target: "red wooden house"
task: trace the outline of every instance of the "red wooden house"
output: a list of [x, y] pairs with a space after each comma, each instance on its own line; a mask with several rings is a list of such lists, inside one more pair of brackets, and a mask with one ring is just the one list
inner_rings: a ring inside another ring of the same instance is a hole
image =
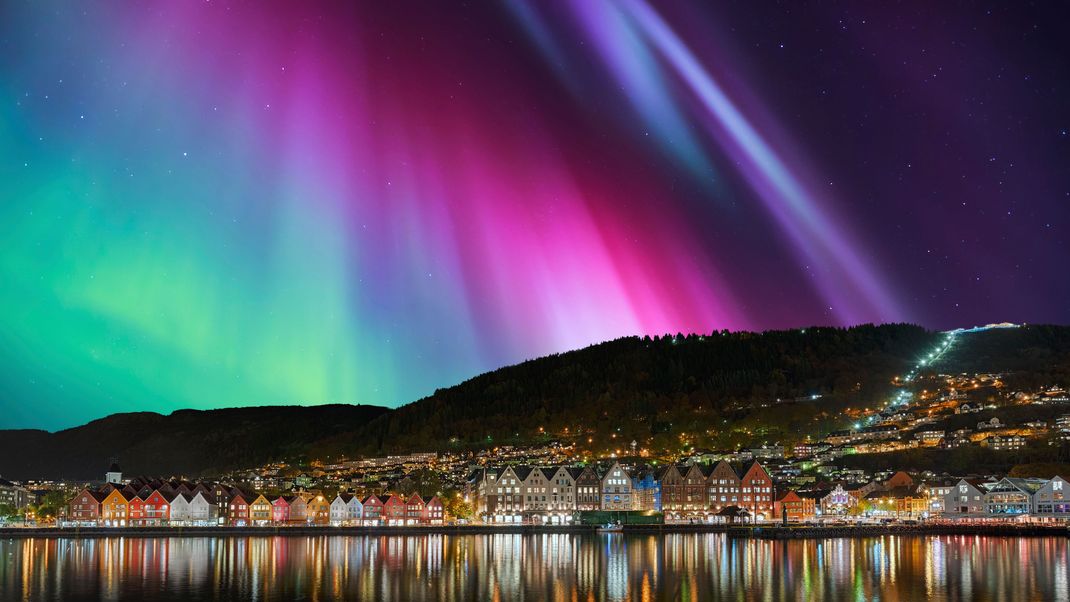
[[91, 491], [88, 489], [83, 489], [72, 498], [68, 506], [68, 512], [67, 516], [69, 521], [86, 526], [98, 524], [101, 518], [101, 504], [107, 494], [103, 492]]
[[406, 503], [405, 525], [416, 525], [421, 523], [426, 506], [424, 500], [417, 494], [413, 494]]
[[143, 501], [143, 517], [140, 524], [148, 526], [162, 526], [168, 523], [170, 516], [170, 505], [162, 490], [154, 490], [147, 496], [141, 498]]
[[425, 505], [423, 514], [421, 516], [421, 523], [431, 525], [439, 525], [443, 524], [444, 514], [443, 504], [439, 498], [436, 496], [430, 499]]
[[289, 520], [290, 512], [290, 504], [284, 496], [280, 496], [272, 501], [272, 519], [276, 524], [285, 523]]
[[391, 495], [383, 505], [383, 519], [382, 524], [390, 526], [396, 526], [405, 524], [405, 520], [407, 508], [406, 501], [397, 495]]
[[227, 524], [234, 526], [245, 526], [249, 524], [250, 518], [250, 511], [249, 507], [255, 497], [239, 491], [230, 498], [227, 509]]
[[128, 502], [127, 508], [128, 516], [128, 525], [133, 526], [143, 525], [145, 500], [135, 494], [126, 495]]
[[384, 504], [382, 500], [377, 495], [369, 495], [363, 502], [363, 516], [362, 520], [364, 525], [369, 526], [377, 526], [382, 524]]
[[755, 520], [767, 520], [773, 518], [773, 512], [774, 492], [772, 479], [759, 462], [754, 462], [745, 470], [741, 480], [742, 490], [742, 503], [739, 505], [749, 511]]

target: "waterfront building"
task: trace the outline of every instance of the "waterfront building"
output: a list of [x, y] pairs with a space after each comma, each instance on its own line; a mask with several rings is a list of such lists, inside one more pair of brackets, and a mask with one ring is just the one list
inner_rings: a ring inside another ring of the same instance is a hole
[[301, 495], [292, 495], [284, 497], [288, 507], [288, 515], [286, 520], [289, 524], [300, 525], [309, 523], [307, 498]]
[[273, 513], [273, 504], [263, 494], [259, 494], [249, 505], [249, 524], [257, 526], [264, 526], [272, 523]]
[[160, 489], [150, 489], [148, 495], [142, 494], [138, 496], [142, 502], [142, 512], [138, 522], [133, 522], [133, 516], [131, 524], [147, 526], [164, 526], [171, 520], [171, 503]]
[[601, 488], [602, 498], [601, 509], [613, 511], [634, 510], [631, 480], [627, 472], [618, 462], [614, 462], [601, 479]]
[[227, 524], [231, 526], [248, 526], [250, 518], [249, 506], [256, 497], [235, 488], [236, 493], [232, 494], [229, 500], [226, 517]]
[[573, 468], [568, 471], [573, 478], [575, 487], [576, 507], [577, 511], [593, 511], [601, 508], [601, 479], [593, 467], [587, 466], [580, 468]]
[[973, 516], [980, 515], [985, 512], [984, 497], [986, 491], [981, 481], [970, 479], [960, 479], [944, 497], [943, 506], [943, 512], [945, 516]]
[[421, 524], [421, 519], [425, 512], [426, 504], [420, 495], [414, 493], [406, 502], [405, 517], [404, 524], [409, 526]]
[[662, 502], [661, 485], [656, 471], [647, 469], [632, 477], [634, 494], [636, 498], [637, 510], [658, 512], [662, 511]]
[[742, 482], [736, 470], [726, 461], [722, 460], [715, 466], [706, 480], [707, 496], [707, 508], [715, 515], [725, 508], [732, 506], [740, 507], [742, 503]]
[[389, 526], [399, 526], [404, 524], [407, 506], [405, 500], [396, 495], [391, 495], [383, 505], [383, 524]]
[[67, 516], [69, 521], [76, 526], [95, 526], [101, 522], [101, 504], [108, 494], [84, 488], [73, 496], [68, 504]]
[[985, 513], [991, 515], [1022, 515], [1034, 513], [1033, 496], [1046, 482], [1039, 479], [1026, 479], [1005, 477], [995, 483], [988, 484], [983, 499]]
[[773, 505], [773, 480], [759, 462], [752, 462], [745, 470], [741, 479], [742, 487], [742, 501], [740, 506], [748, 511], [755, 520], [761, 521], [772, 517]]
[[684, 493], [685, 489], [683, 471], [675, 464], [670, 464], [657, 471], [660, 484], [662, 503], [662, 508], [667, 516], [674, 519], [679, 517], [683, 511], [684, 505]]
[[272, 501], [272, 521], [277, 524], [283, 524], [289, 522], [289, 516], [290, 506], [286, 496], [279, 496]]
[[1036, 515], [1051, 518], [1070, 518], [1070, 486], [1064, 478], [1056, 476], [1043, 484], [1034, 495], [1034, 506]]
[[317, 495], [306, 500], [307, 512], [307, 523], [311, 525], [327, 525], [330, 521], [330, 502], [322, 495]]
[[806, 497], [799, 495], [795, 490], [789, 490], [774, 502], [773, 519], [779, 521], [785, 519], [790, 522], [800, 522], [813, 519], [816, 515], [816, 500], [811, 497]]
[[424, 505], [423, 512], [420, 517], [421, 524], [430, 525], [441, 525], [444, 521], [444, 507], [441, 500], [435, 495]]
[[106, 495], [102, 501], [100, 515], [102, 525], [119, 527], [128, 525], [128, 515], [129, 501], [123, 491], [113, 487]]
[[858, 490], [848, 490], [844, 488], [842, 484], [837, 484], [831, 491], [820, 499], [820, 507], [822, 515], [844, 515], [849, 510], [857, 505], [861, 497]]
[[362, 505], [359, 499], [354, 495], [347, 493], [340, 493], [331, 501], [330, 512], [330, 523], [335, 526], [340, 526], [359, 525], [362, 518]]
[[192, 526], [209, 526], [221, 524], [226, 515], [219, 514], [218, 505], [210, 492], [200, 488], [194, 488], [192, 497], [189, 503], [189, 521]]
[[573, 515], [576, 509], [575, 488], [574, 479], [566, 467], [560, 466], [540, 469], [546, 477], [547, 487], [546, 522], [553, 524], [561, 524], [570, 523], [573, 519]]
[[378, 526], [382, 524], [383, 519], [384, 503], [377, 495], [370, 495], [362, 501], [362, 514], [361, 523], [366, 526]]
[[169, 515], [167, 520], [167, 524], [177, 526], [189, 525], [190, 521], [190, 501], [192, 498], [189, 493], [174, 491], [164, 497], [169, 505]]

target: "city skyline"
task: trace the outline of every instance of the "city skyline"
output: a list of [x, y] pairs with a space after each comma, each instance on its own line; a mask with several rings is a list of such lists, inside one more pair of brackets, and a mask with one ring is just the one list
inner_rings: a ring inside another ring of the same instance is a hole
[[115, 412], [280, 404], [358, 403], [397, 406], [503, 365], [624, 336], [906, 321], [940, 330], [993, 322], [1068, 323], [1070, 281], [1059, 275], [1068, 253], [1070, 122], [1063, 7], [955, 8], [925, 5], [884, 8], [712, 6], [634, 1], [557, 4], [304, 6], [255, 3], [140, 6], [8, 4], [0, 8], [0, 191], [0, 391], [0, 428], [64, 428]]

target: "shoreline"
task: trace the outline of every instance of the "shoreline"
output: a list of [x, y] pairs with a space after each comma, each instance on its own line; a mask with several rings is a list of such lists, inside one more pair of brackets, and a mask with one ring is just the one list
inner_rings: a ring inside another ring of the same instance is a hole
[[[0, 539], [59, 538], [82, 539], [119, 537], [142, 538], [264, 537], [466, 535], [506, 534], [514, 535], [569, 534], [597, 534], [596, 526], [546, 526], [524, 525], [499, 526], [467, 525], [463, 526], [357, 527], [309, 526], [192, 527], [78, 527], [0, 528]], [[773, 540], [806, 539], [859, 538], [893, 535], [927, 536], [958, 535], [1000, 537], [1070, 537], [1070, 527], [1064, 524], [1042, 525], [989, 524], [944, 524], [909, 526], [743, 526], [670, 524], [666, 525], [624, 525], [623, 533], [636, 535], [723, 534], [730, 538]]]

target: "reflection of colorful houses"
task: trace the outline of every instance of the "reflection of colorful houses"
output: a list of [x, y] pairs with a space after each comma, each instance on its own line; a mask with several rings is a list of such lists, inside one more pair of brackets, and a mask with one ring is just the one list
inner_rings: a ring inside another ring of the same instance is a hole
[[369, 495], [362, 503], [363, 509], [362, 520], [362, 524], [366, 526], [377, 526], [383, 524], [384, 503], [377, 495]]
[[396, 495], [391, 495], [383, 505], [383, 515], [382, 524], [390, 526], [404, 525], [407, 506], [405, 500]]

